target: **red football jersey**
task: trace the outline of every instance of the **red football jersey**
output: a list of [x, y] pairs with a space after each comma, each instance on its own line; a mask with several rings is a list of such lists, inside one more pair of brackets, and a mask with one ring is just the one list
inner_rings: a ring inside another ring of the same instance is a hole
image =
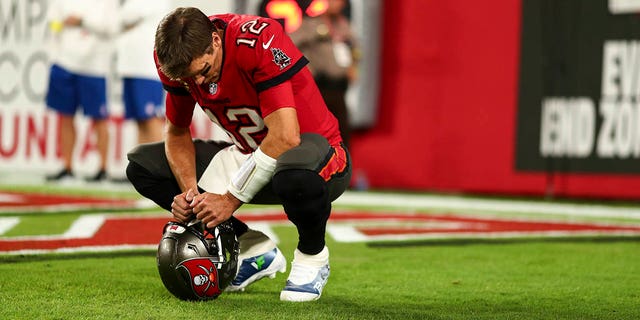
[[158, 72], [167, 92], [166, 116], [175, 126], [186, 127], [190, 126], [196, 102], [211, 120], [227, 132], [237, 146], [247, 153], [257, 149], [267, 132], [263, 118], [279, 108], [292, 107], [296, 109], [301, 133], [313, 132], [325, 136], [331, 145], [337, 146], [341, 141], [337, 120], [327, 108], [307, 66], [308, 61], [296, 47], [277, 21], [267, 18], [248, 15], [225, 14], [208, 17], [220, 28], [224, 30], [222, 42], [223, 56], [221, 75], [217, 83], [197, 85], [192, 78], [175, 81], [164, 75], [158, 65]]

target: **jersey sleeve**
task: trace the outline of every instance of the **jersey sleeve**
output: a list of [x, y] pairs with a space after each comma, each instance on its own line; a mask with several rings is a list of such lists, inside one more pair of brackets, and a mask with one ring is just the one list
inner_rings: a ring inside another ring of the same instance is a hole
[[164, 89], [167, 93], [166, 98], [166, 117], [173, 124], [179, 127], [189, 127], [191, 123], [196, 102], [189, 90], [184, 82], [173, 80], [166, 76], [162, 71], [155, 52], [154, 53], [154, 58], [158, 74]]
[[292, 85], [290, 80], [284, 82], [260, 92], [259, 95], [261, 112], [263, 117], [265, 117], [274, 111], [280, 108], [285, 107], [295, 107], [295, 103]]

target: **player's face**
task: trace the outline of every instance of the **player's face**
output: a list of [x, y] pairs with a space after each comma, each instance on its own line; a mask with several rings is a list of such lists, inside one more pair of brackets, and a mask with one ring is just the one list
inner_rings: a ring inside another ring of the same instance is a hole
[[212, 33], [212, 46], [205, 54], [193, 60], [190, 65], [189, 70], [189, 74], [199, 86], [204, 83], [216, 82], [219, 80], [222, 63], [222, 56], [221, 41], [220, 36], [216, 33]]

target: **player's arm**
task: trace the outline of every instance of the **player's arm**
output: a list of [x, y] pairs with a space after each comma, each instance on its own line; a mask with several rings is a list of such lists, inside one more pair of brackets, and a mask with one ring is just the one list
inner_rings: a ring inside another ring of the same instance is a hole
[[169, 165], [176, 179], [181, 190], [185, 192], [190, 189], [197, 190], [197, 182], [195, 164], [195, 149], [189, 127], [180, 127], [175, 125], [170, 121], [166, 121], [165, 151]]
[[193, 111], [196, 102], [189, 92], [186, 82], [170, 78], [164, 74], [155, 51], [154, 52], [154, 59], [159, 77], [166, 94], [165, 102], [166, 106], [165, 114], [167, 119], [165, 127], [165, 152], [171, 169], [176, 179], [181, 190], [185, 192], [191, 189], [197, 190], [197, 182], [195, 166], [195, 149], [189, 127], [193, 116]]
[[300, 144], [300, 132], [296, 109], [292, 107], [285, 107], [276, 110], [264, 118], [265, 125], [268, 129], [268, 132], [259, 147], [264, 154], [274, 159], [279, 158], [283, 153]]
[[172, 213], [176, 219], [186, 222], [191, 219], [193, 213], [191, 204], [194, 196], [198, 194], [197, 181], [195, 165], [195, 149], [189, 127], [191, 122], [195, 105], [195, 100], [191, 95], [184, 82], [170, 79], [163, 73], [158, 62], [156, 54], [154, 52], [154, 59], [156, 63], [158, 74], [163, 86], [167, 93], [166, 99], [165, 152], [169, 165], [182, 193], [174, 197], [172, 205]]
[[166, 133], [165, 144], [165, 152], [171, 169], [182, 191], [185, 192], [192, 188], [197, 193], [197, 182], [195, 164], [195, 147], [193, 143], [190, 128], [191, 121], [195, 105], [195, 101], [186, 88], [180, 86], [179, 81], [172, 81], [166, 78], [160, 70], [159, 72], [164, 87], [167, 92], [166, 99], [166, 110], [165, 114], [167, 119], [165, 129]]
[[192, 201], [194, 196], [198, 194], [197, 182], [195, 164], [195, 147], [193, 143], [189, 128], [181, 127], [174, 125], [171, 121], [167, 121], [166, 126], [165, 151], [169, 165], [178, 184], [182, 192], [174, 197], [171, 207], [173, 216], [180, 221], [186, 222], [192, 219], [193, 215]]

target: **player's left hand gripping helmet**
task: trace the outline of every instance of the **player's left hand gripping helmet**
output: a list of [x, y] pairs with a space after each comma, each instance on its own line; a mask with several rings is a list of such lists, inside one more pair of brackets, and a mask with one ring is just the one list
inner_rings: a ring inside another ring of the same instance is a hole
[[176, 222], [168, 222], [164, 228], [163, 235], [158, 247], [157, 256], [157, 264], [159, 273], [165, 287], [176, 297], [183, 300], [207, 300], [217, 298], [236, 276], [239, 245], [231, 224], [227, 222], [221, 224], [211, 230], [206, 230], [200, 222], [189, 226]]

